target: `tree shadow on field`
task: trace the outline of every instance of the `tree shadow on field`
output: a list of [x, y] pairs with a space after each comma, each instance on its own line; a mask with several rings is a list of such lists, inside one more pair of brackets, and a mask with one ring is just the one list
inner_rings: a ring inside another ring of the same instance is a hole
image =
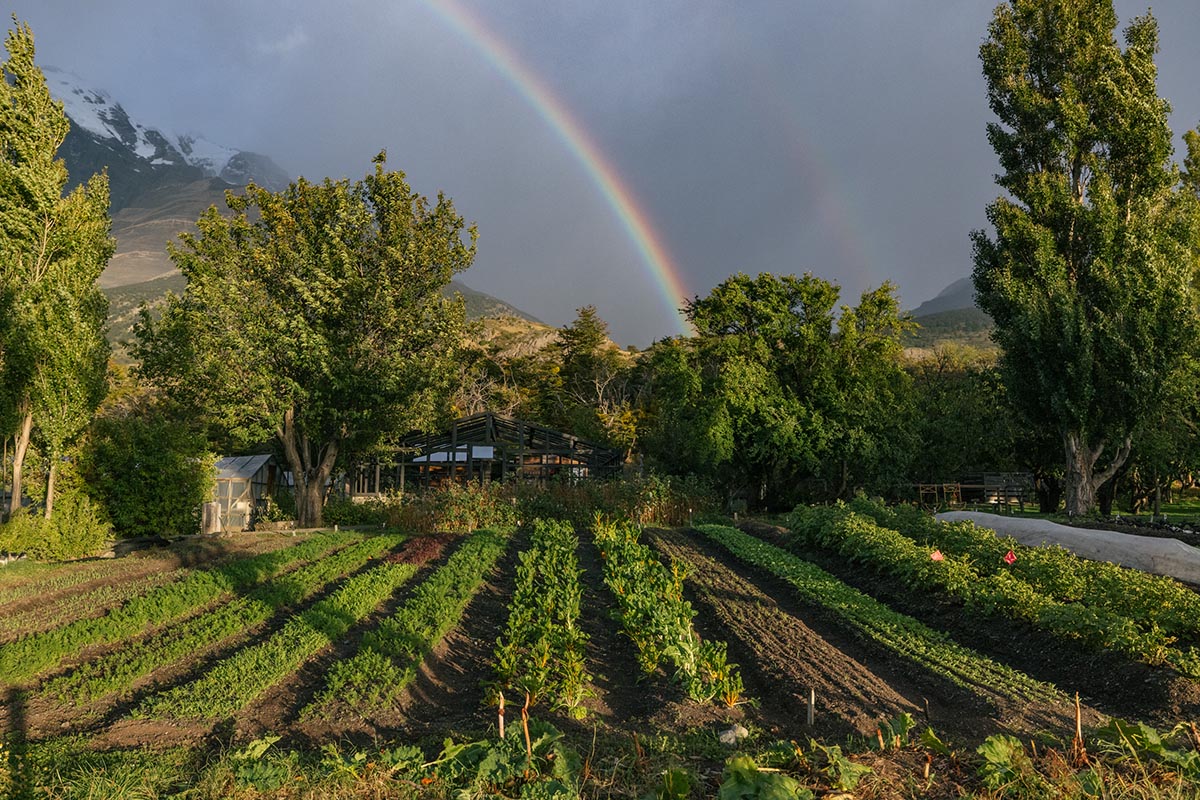
[[0, 790], [7, 788], [12, 800], [30, 800], [34, 797], [35, 785], [32, 763], [28, 757], [27, 728], [25, 713], [25, 692], [19, 688], [11, 687], [6, 690], [4, 698], [4, 706], [7, 722], [3, 743], [5, 747], [5, 762], [3, 769], [7, 774], [0, 773]]

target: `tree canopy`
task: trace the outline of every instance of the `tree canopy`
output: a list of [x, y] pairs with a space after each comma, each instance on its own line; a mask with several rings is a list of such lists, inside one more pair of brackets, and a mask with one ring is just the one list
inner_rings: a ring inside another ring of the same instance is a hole
[[1172, 375], [1195, 348], [1197, 324], [1193, 286], [1197, 265], [1198, 202], [1173, 162], [1167, 103], [1156, 95], [1157, 23], [1148, 13], [1126, 28], [1124, 49], [1115, 41], [1116, 16], [1110, 0], [1016, 0], [998, 6], [980, 51], [990, 107], [999, 120], [988, 125], [988, 137], [1001, 162], [997, 183], [1007, 193], [989, 205], [986, 213], [995, 233], [974, 232], [975, 285], [981, 307], [993, 317], [1008, 394], [1030, 427], [1052, 426], [1063, 444], [1068, 514], [1093, 510], [1097, 488], [1119, 470], [1131, 451], [1134, 430], [1161, 405]]
[[40, 69], [35, 65], [33, 34], [27, 25], [18, 23], [6, 35], [7, 60], [3, 63], [4, 81], [0, 81], [0, 369], [0, 418], [6, 433], [15, 432], [12, 509], [20, 507], [23, 462], [34, 434], [42, 440], [50, 463], [45, 512], [48, 518], [53, 510], [55, 469], [67, 446], [82, 433], [103, 396], [108, 346], [103, 334], [108, 302], [96, 283], [112, 253], [107, 177], [96, 175], [64, 197], [68, 174], [57, 153], [70, 127], [61, 104], [51, 97]]
[[444, 299], [440, 290], [473, 261], [476, 235], [441, 194], [434, 205], [412, 191], [401, 172], [387, 170], [385, 153], [374, 158], [374, 170], [360, 181], [298, 181], [276, 194], [251, 184], [243, 195], [227, 194], [228, 217], [212, 207], [201, 218], [197, 235], [183, 235], [170, 254], [189, 282], [183, 296], [170, 296], [159, 322], [144, 311], [136, 330], [142, 373], [186, 407], [199, 411], [229, 447], [247, 447], [274, 437], [295, 476], [298, 519], [302, 525], [318, 525], [328, 482], [342, 454], [368, 452], [389, 437], [432, 424], [443, 411], [455, 372], [453, 357], [460, 345], [464, 314], [461, 301]]
[[723, 282], [706, 297], [688, 301], [685, 312], [698, 333], [694, 338], [666, 340], [655, 345], [646, 356], [648, 406], [643, 441], [654, 462], [674, 471], [693, 469], [720, 479], [751, 502], [794, 502], [798, 496], [840, 497], [868, 484], [876, 488], [903, 475], [906, 459], [905, 430], [908, 379], [900, 367], [900, 336], [906, 326], [890, 283], [863, 294], [857, 307], [838, 306], [839, 287], [810, 274], [781, 276], [764, 273], [754, 278], [739, 273]]

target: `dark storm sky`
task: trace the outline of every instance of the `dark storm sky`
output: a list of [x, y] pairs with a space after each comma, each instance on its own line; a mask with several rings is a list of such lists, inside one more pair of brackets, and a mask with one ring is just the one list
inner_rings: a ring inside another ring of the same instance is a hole
[[[748, 2], [612, 0], [600, 4], [558, 0], [462, 1], [460, 5], [544, 83], [592, 140], [632, 193], [677, 265], [686, 292], [703, 295], [733, 271], [811, 272], [841, 283], [845, 302], [888, 278], [898, 284], [905, 307], [915, 306], [970, 270], [969, 230], [982, 226], [996, 165], [983, 130], [990, 117], [977, 55], [994, 4], [988, 0], [915, 0]], [[483, 46], [452, 26], [437, 2], [408, 1], [125, 0], [21, 0], [10, 9], [33, 26], [40, 62], [77, 73], [86, 84], [109, 91], [136, 119], [175, 131], [198, 133], [215, 142], [268, 154], [289, 172], [313, 178], [363, 175], [381, 147], [423, 194], [444, 190], [481, 232], [479, 257], [462, 279], [556, 325], [571, 321], [578, 306], [594, 303], [620, 343], [643, 346], [679, 327], [636, 245], [589, 173], [529, 100], [496, 66]], [[1200, 123], [1200, 8], [1194, 0], [1168, 0], [1152, 6], [1161, 28], [1160, 93], [1172, 101], [1175, 134]], [[1122, 26], [1146, 4], [1117, 2]]]

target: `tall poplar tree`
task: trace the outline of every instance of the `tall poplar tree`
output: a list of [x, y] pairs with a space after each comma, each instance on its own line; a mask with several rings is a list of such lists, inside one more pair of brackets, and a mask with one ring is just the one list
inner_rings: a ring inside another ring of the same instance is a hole
[[1156, 94], [1157, 23], [1150, 14], [1136, 19], [1125, 29], [1123, 50], [1115, 38], [1117, 19], [1110, 0], [1014, 0], [997, 7], [980, 52], [991, 108], [999, 120], [988, 125], [988, 137], [1001, 162], [997, 183], [1007, 193], [989, 205], [986, 214], [996, 233], [974, 232], [974, 280], [980, 306], [992, 316], [1008, 393], [1030, 426], [1052, 426], [1061, 440], [1066, 466], [1066, 508], [1070, 515], [1094, 510], [1097, 491], [1128, 459], [1135, 428], [1161, 404], [1170, 378], [1195, 348], [1197, 325], [1193, 286], [1197, 265], [1197, 201], [1172, 162], [1172, 135], [1166, 121], [1170, 105]]
[[402, 172], [386, 170], [386, 155], [379, 153], [372, 172], [360, 181], [298, 181], [276, 194], [251, 184], [244, 195], [227, 194], [231, 217], [210, 208], [198, 221], [199, 234], [185, 234], [170, 254], [188, 281], [183, 296], [169, 296], [160, 322], [144, 311], [136, 330], [142, 374], [207, 421], [228, 444], [244, 447], [275, 439], [294, 475], [298, 520], [302, 526], [319, 526], [329, 481], [341, 457], [369, 451], [387, 437], [431, 424], [445, 408], [456, 372], [454, 357], [462, 343], [463, 302], [444, 299], [440, 290], [474, 259], [476, 237], [444, 196], [433, 205], [410, 189]]
[[[3, 390], [0, 418], [14, 438], [11, 511], [20, 507], [24, 460], [36, 426], [47, 443], [53, 466], [67, 444], [84, 428], [99, 402], [108, 350], [103, 331], [108, 305], [96, 282], [113, 251], [108, 212], [108, 181], [102, 174], [63, 196], [68, 177], [65, 165], [56, 156], [70, 126], [60, 103], [51, 97], [41, 70], [35, 65], [33, 31], [15, 19], [4, 41], [8, 56], [3, 65], [4, 80], [0, 82], [0, 350]], [[47, 517], [53, 509], [53, 485], [47, 495]]]

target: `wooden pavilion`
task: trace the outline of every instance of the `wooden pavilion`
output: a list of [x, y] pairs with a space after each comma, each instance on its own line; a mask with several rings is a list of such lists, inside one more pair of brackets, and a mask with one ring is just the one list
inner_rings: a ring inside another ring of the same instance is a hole
[[441, 485], [449, 481], [486, 483], [492, 481], [519, 480], [540, 482], [552, 478], [576, 479], [603, 478], [621, 474], [623, 453], [535, 423], [501, 417], [489, 411], [455, 420], [448, 430], [430, 434], [414, 433], [406, 437], [390, 458], [386, 456], [351, 469], [347, 489], [351, 496], [373, 495], [410, 486], [428, 487]]

